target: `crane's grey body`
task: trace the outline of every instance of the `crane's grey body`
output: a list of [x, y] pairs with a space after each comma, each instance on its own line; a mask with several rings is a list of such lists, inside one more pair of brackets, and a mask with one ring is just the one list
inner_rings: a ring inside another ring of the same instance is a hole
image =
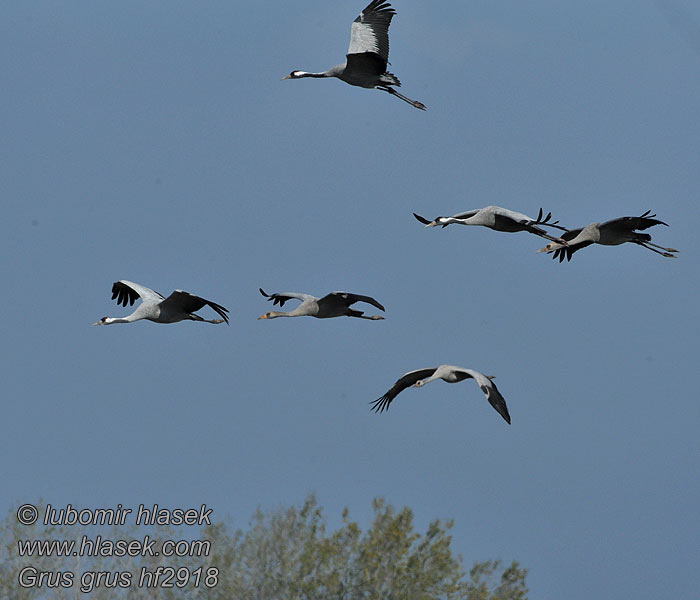
[[268, 294], [260, 287], [259, 292], [275, 305], [283, 306], [285, 302], [291, 299], [297, 299], [302, 301], [294, 310], [287, 312], [269, 311], [258, 319], [271, 319], [279, 317], [288, 317], [309, 316], [322, 319], [344, 316], [354, 317], [371, 320], [381, 320], [385, 318], [379, 315], [367, 316], [361, 311], [349, 307], [356, 302], [366, 302], [384, 311], [384, 307], [372, 297], [338, 291], [330, 293], [321, 298], [306, 294], [293, 292]]
[[675, 258], [674, 252], [678, 252], [678, 250], [657, 245], [651, 242], [651, 235], [644, 233], [639, 233], [634, 230], [643, 230], [656, 225], [668, 225], [664, 222], [657, 219], [648, 211], [638, 217], [623, 217], [600, 223], [592, 223], [583, 228], [571, 230], [561, 236], [565, 244], [553, 242], [536, 252], [554, 253], [552, 259], [558, 259], [561, 263], [566, 257], [569, 262], [573, 254], [582, 248], [595, 244], [614, 246], [629, 242], [637, 244], [665, 257]]
[[309, 72], [298, 70], [293, 71], [282, 79], [317, 78], [325, 78], [334, 77], [354, 86], [385, 91], [421, 110], [426, 110], [425, 105], [418, 101], [412, 100], [401, 94], [390, 86], [400, 87], [401, 83], [394, 74], [387, 72], [389, 49], [388, 29], [395, 11], [386, 0], [373, 0], [352, 23], [350, 42], [345, 63], [337, 65], [323, 72]]
[[[118, 323], [129, 323], [141, 320], [147, 320], [158, 323], [174, 323], [185, 320], [190, 320], [218, 324], [224, 322], [228, 323], [228, 310], [222, 306], [181, 290], [176, 290], [166, 298], [157, 292], [144, 286], [125, 280], [121, 280], [114, 283], [112, 289], [112, 300], [117, 299], [117, 304], [122, 306], [133, 305], [138, 297], [142, 300], [133, 313], [123, 318], [113, 317], [105, 317], [92, 325], [106, 325]], [[221, 319], [207, 320], [193, 313], [205, 306], [209, 306], [223, 318]]]
[[557, 225], [558, 221], [550, 222], [551, 212], [543, 218], [543, 212], [540, 208], [538, 218], [534, 219], [524, 214], [497, 206], [491, 205], [486, 207], [463, 212], [449, 217], [439, 216], [431, 221], [415, 213], [414, 217], [427, 227], [441, 226], [445, 227], [452, 224], [482, 226], [496, 231], [513, 233], [522, 231], [526, 231], [553, 241], [562, 242], [561, 238], [551, 236], [543, 229], [539, 225], [549, 226], [566, 231], [564, 227]]
[[388, 409], [389, 405], [399, 393], [411, 386], [420, 387], [438, 379], [451, 383], [456, 383], [470, 378], [475, 380], [491, 405], [509, 425], [511, 420], [505, 400], [492, 381], [494, 377], [485, 375], [477, 371], [452, 365], [441, 365], [437, 367], [414, 370], [403, 375], [386, 394], [371, 403], [374, 412], [382, 412]]

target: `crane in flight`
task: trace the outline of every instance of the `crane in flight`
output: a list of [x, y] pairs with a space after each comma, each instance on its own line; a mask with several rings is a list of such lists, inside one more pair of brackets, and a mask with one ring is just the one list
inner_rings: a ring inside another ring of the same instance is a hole
[[552, 241], [561, 243], [563, 239], [552, 236], [539, 226], [547, 226], [566, 231], [564, 227], [558, 225], [558, 221], [551, 221], [551, 211], [543, 219], [543, 212], [540, 207], [538, 218], [534, 219], [524, 214], [500, 207], [491, 205], [480, 209], [476, 209], [460, 213], [449, 217], [439, 216], [431, 221], [413, 212], [414, 217], [427, 227], [441, 226], [445, 227], [452, 224], [482, 226], [497, 231], [510, 233], [524, 231], [543, 237]]
[[644, 233], [639, 233], [635, 230], [644, 230], [657, 225], [669, 225], [653, 217], [657, 216], [647, 211], [638, 217], [622, 217], [601, 223], [592, 223], [583, 228], [575, 229], [564, 233], [561, 237], [565, 243], [551, 242], [536, 252], [554, 253], [552, 258], [562, 262], [565, 258], [569, 261], [575, 252], [590, 245], [595, 244], [614, 246], [629, 242], [637, 244], [665, 257], [675, 258], [678, 250], [661, 246], [651, 242], [651, 235]]
[[265, 313], [258, 319], [272, 319], [280, 317], [288, 317], [309, 316], [317, 318], [330, 318], [344, 316], [355, 317], [370, 320], [381, 320], [385, 318], [379, 315], [367, 316], [361, 311], [349, 308], [357, 302], [364, 302], [370, 304], [384, 312], [385, 307], [372, 297], [339, 291], [330, 293], [320, 299], [308, 294], [291, 292], [267, 294], [261, 287], [259, 292], [275, 305], [283, 306], [288, 300], [295, 299], [301, 300], [301, 304], [291, 311], [287, 312], [271, 311]]
[[405, 374], [381, 397], [371, 402], [374, 412], [384, 412], [399, 393], [410, 387], [421, 387], [439, 378], [448, 383], [456, 383], [468, 379], [474, 379], [485, 395], [490, 404], [509, 425], [511, 420], [505, 400], [496, 387], [492, 380], [494, 376], [486, 375], [474, 370], [451, 365], [442, 365], [435, 367], [415, 370]]
[[[167, 298], [147, 287], [125, 280], [119, 280], [112, 285], [112, 300], [116, 299], [118, 305], [133, 305], [138, 298], [142, 300], [133, 313], [125, 317], [104, 317], [92, 325], [108, 325], [118, 323], [129, 323], [144, 319], [159, 323], [173, 323], [188, 320], [218, 324], [225, 322], [229, 324], [228, 309], [220, 305], [185, 291], [179, 290], [174, 291]], [[207, 320], [194, 313], [207, 305], [222, 317], [220, 319]]]
[[388, 29], [395, 11], [386, 0], [373, 0], [352, 23], [350, 42], [345, 63], [337, 65], [323, 72], [310, 72], [295, 70], [281, 79], [320, 78], [335, 77], [351, 85], [385, 91], [421, 110], [426, 110], [426, 106], [421, 102], [408, 98], [397, 91], [392, 86], [400, 87], [401, 83], [394, 74], [387, 72], [389, 49]]

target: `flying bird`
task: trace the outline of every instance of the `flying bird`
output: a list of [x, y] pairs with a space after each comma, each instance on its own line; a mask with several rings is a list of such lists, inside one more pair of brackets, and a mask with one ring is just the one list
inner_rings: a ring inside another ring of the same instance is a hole
[[550, 235], [538, 225], [548, 226], [567, 231], [564, 227], [558, 225], [558, 221], [551, 222], [551, 212], [544, 217], [541, 207], [537, 219], [533, 219], [527, 215], [496, 206], [489, 206], [482, 208], [464, 212], [449, 217], [439, 216], [431, 221], [413, 212], [414, 217], [427, 227], [440, 226], [445, 227], [451, 224], [482, 226], [497, 231], [513, 233], [514, 232], [526, 231], [555, 242], [561, 243], [562, 239]]
[[306, 294], [293, 292], [268, 294], [260, 287], [259, 292], [275, 305], [282, 307], [288, 300], [295, 299], [302, 300], [300, 304], [293, 310], [289, 312], [270, 311], [262, 315], [259, 319], [273, 319], [279, 317], [287, 317], [310, 316], [318, 318], [330, 318], [344, 316], [354, 317], [371, 320], [381, 320], [385, 318], [379, 315], [367, 316], [361, 311], [349, 307], [357, 302], [364, 302], [370, 304], [384, 312], [385, 308], [375, 299], [367, 296], [338, 291], [330, 293], [321, 298]]
[[661, 246], [651, 242], [651, 235], [644, 233], [639, 233], [634, 230], [644, 230], [656, 225], [669, 225], [653, 217], [657, 216], [647, 211], [639, 217], [623, 217], [600, 223], [593, 223], [583, 228], [576, 229], [563, 233], [562, 238], [567, 244], [562, 244], [555, 241], [538, 250], [537, 252], [554, 253], [552, 258], [562, 262], [566, 258], [569, 262], [573, 254], [580, 249], [593, 244], [613, 246], [629, 242], [637, 244], [665, 257], [674, 258], [678, 250]]
[[[123, 318], [115, 317], [104, 317], [92, 325], [108, 325], [116, 323], [129, 323], [144, 319], [159, 323], [174, 323], [185, 320], [189, 320], [219, 324], [224, 322], [229, 323], [228, 310], [220, 305], [189, 293], [181, 290], [173, 291], [167, 299], [157, 292], [144, 286], [125, 280], [121, 280], [114, 283], [112, 287], [112, 300], [117, 299], [117, 304], [122, 306], [133, 305], [139, 296], [142, 301], [133, 313]], [[207, 320], [194, 313], [207, 305], [221, 316], [221, 319]]]
[[307, 77], [322, 78], [335, 77], [351, 85], [372, 89], [377, 89], [385, 91], [421, 110], [426, 110], [425, 105], [418, 101], [409, 99], [390, 86], [401, 86], [400, 81], [394, 74], [387, 72], [389, 49], [388, 29], [395, 11], [388, 2], [381, 0], [373, 0], [352, 23], [350, 41], [346, 62], [335, 66], [326, 71], [317, 73], [298, 70], [293, 71], [282, 79], [298, 79]]
[[488, 376], [474, 370], [450, 365], [442, 365], [437, 367], [414, 370], [403, 375], [386, 394], [376, 400], [371, 402], [374, 412], [384, 412], [397, 395], [410, 386], [421, 387], [432, 381], [439, 379], [449, 383], [456, 383], [468, 379], [474, 379], [484, 393], [491, 406], [501, 415], [509, 425], [511, 420], [505, 400], [492, 381], [495, 376]]

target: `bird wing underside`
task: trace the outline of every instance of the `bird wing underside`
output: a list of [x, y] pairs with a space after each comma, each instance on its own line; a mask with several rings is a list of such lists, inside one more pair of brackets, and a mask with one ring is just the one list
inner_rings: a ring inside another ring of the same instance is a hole
[[609, 228], [624, 231], [643, 230], [656, 225], [663, 225], [668, 226], [668, 224], [664, 222], [654, 218], [657, 215], [649, 215], [650, 210], [638, 217], [623, 217], [611, 220], [606, 222], [601, 225], [601, 228]]
[[432, 222], [414, 212], [413, 215], [417, 220], [425, 225], [427, 225], [431, 223]]
[[347, 54], [346, 68], [350, 71], [360, 74], [365, 73], [371, 75], [383, 75], [386, 71], [387, 65], [387, 61], [374, 52], [367, 51], [367, 52]]
[[511, 420], [505, 400], [498, 390], [495, 384], [491, 381], [488, 386], [480, 383], [480, 386], [490, 404], [504, 419], [510, 425]]
[[380, 310], [385, 311], [385, 307], [373, 298], [368, 296], [349, 293], [341, 291], [336, 291], [327, 295], [320, 300], [320, 302], [341, 302], [344, 306], [348, 307], [357, 302], [364, 302], [374, 306]]
[[405, 374], [381, 397], [371, 402], [372, 408], [375, 412], [382, 412], [388, 409], [389, 405], [396, 396], [401, 392], [421, 380], [431, 376], [436, 370], [437, 368], [428, 368], [412, 371]]
[[454, 373], [455, 378], [457, 383], [466, 379], [473, 378], [471, 374], [464, 371], [455, 370]]
[[348, 51], [348, 55], [369, 52], [377, 53], [384, 63], [385, 69], [389, 54], [389, 45], [388, 30], [395, 11], [385, 0], [373, 0], [354, 21], [351, 26], [351, 36]]
[[316, 300], [315, 297], [308, 294], [289, 292], [268, 294], [261, 288], [259, 288], [260, 293], [268, 299], [268, 301], [272, 301], [274, 305], [284, 306], [285, 302], [292, 299], [297, 299], [303, 302], [309, 300]]
[[526, 229], [530, 231], [536, 231], [539, 233], [546, 233], [543, 229], [531, 224], [534, 222], [530, 219], [526, 219], [495, 213], [494, 218], [495, 227], [500, 231], [509, 232], [517, 232]]
[[227, 324], [229, 320], [227, 313], [228, 309], [220, 305], [185, 291], [179, 290], [175, 290], [168, 298], [163, 301], [161, 305], [164, 310], [171, 308], [175, 311], [181, 311], [188, 314], [192, 314], [205, 306], [208, 306], [218, 313]]
[[574, 229], [563, 233], [560, 237], [565, 241], [570, 241], [574, 239], [581, 233], [583, 229], [579, 228], [580, 229]]
[[151, 300], [157, 302], [164, 300], [163, 296], [154, 290], [126, 280], [120, 280], [113, 283], [112, 290], [112, 300], [117, 299], [117, 304], [125, 307], [129, 305], [133, 305], [139, 297], [143, 300]]

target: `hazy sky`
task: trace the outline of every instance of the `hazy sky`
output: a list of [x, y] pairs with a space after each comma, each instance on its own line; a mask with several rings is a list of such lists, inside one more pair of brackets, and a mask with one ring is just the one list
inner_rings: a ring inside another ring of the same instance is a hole
[[[55, 505], [102, 506], [213, 506], [215, 518], [243, 528], [254, 509], [297, 504], [314, 491], [335, 526], [343, 506], [366, 527], [374, 496], [415, 510], [420, 531], [434, 518], [455, 518], [453, 545], [466, 564], [489, 558], [516, 559], [527, 568], [532, 598], [689, 598], [697, 592], [700, 485], [698, 357], [700, 134], [700, 8], [691, 0], [554, 2], [396, 0], [391, 35], [391, 69], [403, 82], [402, 92], [428, 105], [424, 113], [382, 92], [354, 88], [336, 80], [279, 81], [293, 69], [322, 70], [343, 61], [351, 24], [364, 3], [303, 0], [293, 2], [4, 2], [0, 23], [0, 178], [3, 201], [4, 302], [0, 457], [1, 513], [40, 498]], [[671, 226], [649, 229], [656, 243], [680, 249], [679, 259], [666, 259], [633, 245], [586, 248], [565, 265], [535, 252], [545, 242], [534, 236], [462, 227], [424, 229], [410, 213], [432, 217], [491, 204], [535, 215], [540, 206], [571, 227], [651, 210]], [[167, 294], [179, 287], [229, 307], [231, 327], [195, 323], [89, 326], [101, 317], [128, 314], [109, 299], [112, 282], [124, 277]], [[387, 307], [386, 321], [292, 319], [256, 321], [270, 307], [256, 289], [324, 294], [335, 289], [371, 295]], [[380, 416], [368, 409], [404, 372], [445, 362], [492, 373], [511, 410], [511, 427], [493, 411], [474, 382], [407, 390]]]

